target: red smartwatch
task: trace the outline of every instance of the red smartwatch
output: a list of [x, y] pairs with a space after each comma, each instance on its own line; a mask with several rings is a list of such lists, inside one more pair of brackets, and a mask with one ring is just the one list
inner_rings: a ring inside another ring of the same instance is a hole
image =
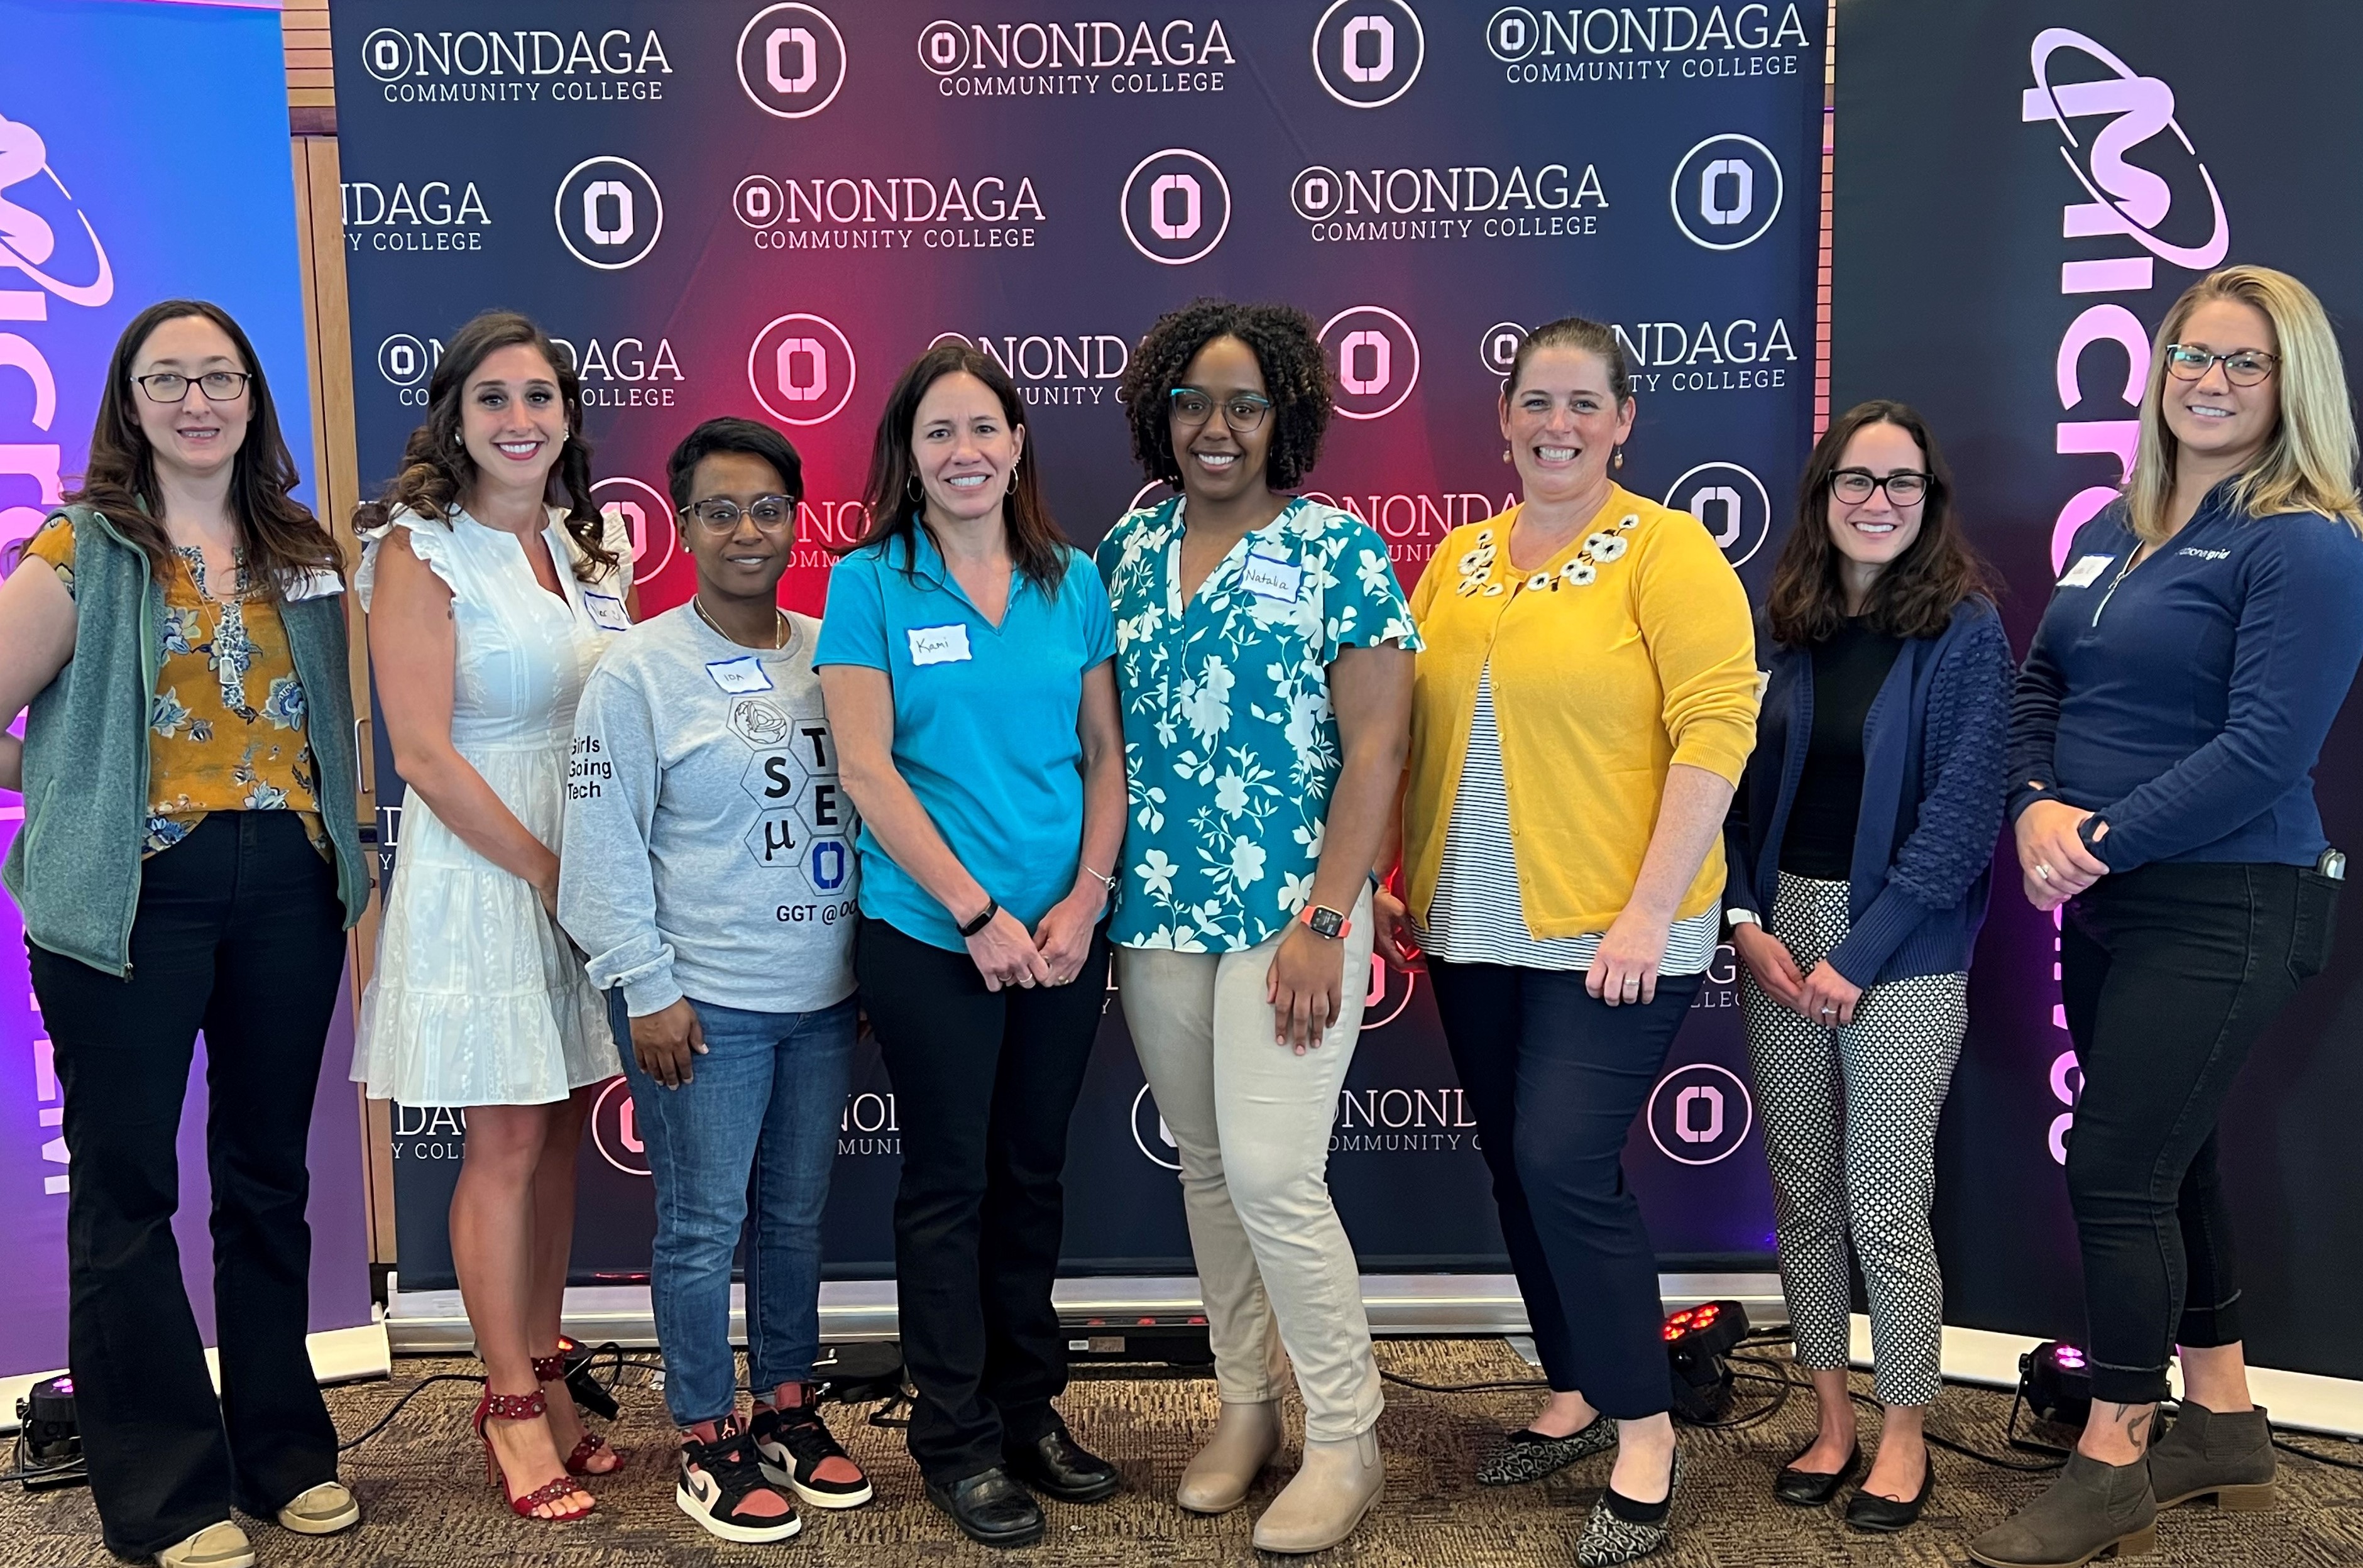
[[1300, 914], [1300, 922], [1326, 940], [1341, 940], [1350, 933], [1351, 922], [1346, 915], [1326, 906], [1308, 905]]

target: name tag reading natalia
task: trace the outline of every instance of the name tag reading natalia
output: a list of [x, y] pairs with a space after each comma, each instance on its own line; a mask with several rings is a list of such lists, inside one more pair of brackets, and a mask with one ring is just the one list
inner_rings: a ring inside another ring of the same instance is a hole
[[906, 634], [913, 664], [919, 666], [970, 661], [972, 657], [967, 625], [963, 622], [940, 626], [907, 628]]
[[1300, 593], [1303, 568], [1278, 556], [1261, 554], [1251, 548], [1242, 567], [1241, 584], [1255, 595], [1293, 603]]
[[2058, 586], [2079, 588], [2091, 584], [2114, 561], [2113, 555], [2094, 554], [2082, 557], [2058, 581]]
[[710, 677], [720, 690], [728, 695], [742, 695], [773, 690], [774, 684], [760, 658], [750, 655], [727, 660], [706, 662], [705, 668]]
[[624, 601], [614, 595], [586, 591], [582, 595], [583, 606], [594, 623], [603, 630], [622, 631], [629, 629], [631, 624]]

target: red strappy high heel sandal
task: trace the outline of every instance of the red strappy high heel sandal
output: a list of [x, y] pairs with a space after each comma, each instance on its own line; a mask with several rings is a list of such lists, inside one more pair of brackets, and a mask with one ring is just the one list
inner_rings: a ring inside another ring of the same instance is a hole
[[516, 1516], [539, 1522], [563, 1523], [584, 1518], [595, 1508], [596, 1503], [573, 1512], [547, 1516], [537, 1516], [535, 1509], [559, 1502], [583, 1490], [571, 1477], [557, 1478], [520, 1497], [510, 1495], [494, 1450], [485, 1429], [490, 1419], [521, 1421], [543, 1418], [547, 1414], [547, 1401], [539, 1388], [530, 1395], [498, 1395], [488, 1388], [479, 1403], [472, 1420], [473, 1429], [484, 1447], [488, 1478]]
[[[613, 1474], [621, 1468], [626, 1456], [622, 1451], [615, 1450], [616, 1462], [603, 1472], [590, 1469], [591, 1459], [608, 1445], [606, 1438], [586, 1429], [564, 1462], [569, 1475], [577, 1476]], [[532, 1358], [532, 1370], [540, 1383], [565, 1383], [568, 1377], [567, 1351], [562, 1349], [550, 1356]]]

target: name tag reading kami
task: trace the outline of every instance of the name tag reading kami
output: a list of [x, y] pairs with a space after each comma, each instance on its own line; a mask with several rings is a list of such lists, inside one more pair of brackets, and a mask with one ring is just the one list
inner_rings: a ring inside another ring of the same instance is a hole
[[1251, 549], [1243, 565], [1241, 575], [1242, 585], [1258, 596], [1294, 602], [1300, 591], [1303, 568], [1280, 557], [1261, 554]]
[[2058, 581], [2058, 586], [2080, 588], [2091, 584], [2114, 561], [2114, 556], [2095, 554], [2082, 557]]
[[749, 655], [727, 660], [706, 662], [705, 668], [710, 677], [720, 690], [728, 695], [742, 695], [774, 690], [774, 684], [761, 659]]
[[305, 571], [291, 581], [285, 588], [284, 596], [288, 602], [298, 602], [339, 595], [345, 590], [342, 582], [335, 573], [325, 569], [315, 568]]
[[629, 629], [631, 624], [624, 600], [616, 596], [585, 590], [582, 595], [584, 607], [594, 624], [603, 630], [622, 631]]
[[906, 628], [912, 662], [916, 666], [971, 661], [972, 657], [967, 624], [953, 623], [941, 626]]

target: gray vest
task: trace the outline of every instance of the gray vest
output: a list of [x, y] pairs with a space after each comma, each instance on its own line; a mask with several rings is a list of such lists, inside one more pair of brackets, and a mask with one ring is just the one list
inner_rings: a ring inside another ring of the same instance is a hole
[[[25, 818], [0, 875], [20, 909], [28, 940], [118, 977], [128, 974], [130, 934], [138, 909], [150, 774], [149, 721], [161, 661], [157, 633], [165, 601], [143, 551], [127, 542], [96, 510], [79, 506], [63, 509], [73, 521], [76, 641], [72, 656], [28, 709], [23, 762]], [[356, 829], [357, 785], [345, 614], [340, 595], [278, 606], [306, 705], [306, 734], [316, 769], [317, 804], [331, 842], [347, 929], [359, 921], [371, 887]]]

